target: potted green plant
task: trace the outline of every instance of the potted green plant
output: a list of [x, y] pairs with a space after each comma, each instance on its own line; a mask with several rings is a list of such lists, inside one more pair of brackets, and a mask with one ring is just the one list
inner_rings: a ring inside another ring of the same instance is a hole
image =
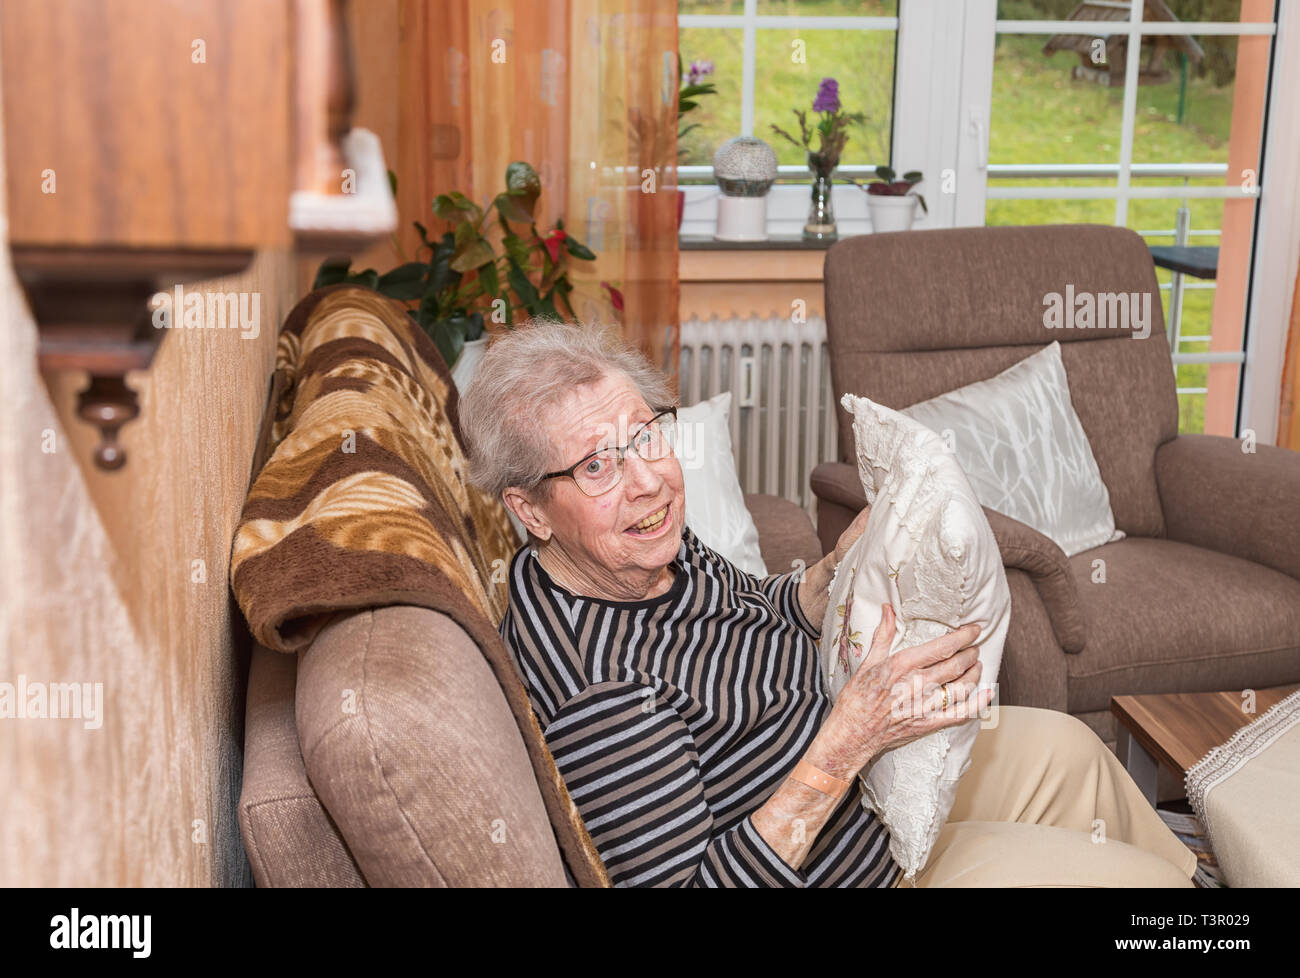
[[[363, 285], [407, 304], [409, 312], [436, 345], [460, 384], [487, 344], [486, 323], [511, 328], [519, 317], [545, 316], [563, 320], [577, 319], [568, 296], [574, 290], [567, 273], [567, 259], [593, 261], [596, 254], [566, 231], [561, 218], [551, 230], [539, 231], [534, 220], [535, 204], [541, 192], [541, 181], [532, 165], [517, 160], [506, 167], [506, 189], [496, 195], [485, 210], [458, 191], [438, 195], [431, 206], [436, 217], [447, 223], [447, 228], [436, 240], [421, 222], [413, 222], [422, 243], [415, 258], [382, 275], [371, 269], [352, 273], [350, 258], [329, 258], [319, 267], [313, 288], [343, 282]], [[487, 232], [494, 214], [500, 230], [500, 252]]]
[[909, 171], [898, 177], [893, 169], [885, 165], [876, 168], [876, 178], [864, 186], [850, 179], [857, 186], [868, 194], [868, 207], [873, 233], [910, 230], [914, 219], [915, 207], [918, 202], [923, 211], [928, 214], [928, 208], [924, 199], [914, 188], [923, 178], [920, 171]]

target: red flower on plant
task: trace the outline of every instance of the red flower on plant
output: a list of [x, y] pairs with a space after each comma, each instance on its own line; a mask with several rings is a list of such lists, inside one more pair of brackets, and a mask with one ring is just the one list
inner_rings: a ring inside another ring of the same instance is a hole
[[623, 296], [620, 290], [611, 285], [608, 281], [601, 281], [600, 286], [609, 292], [611, 302], [615, 310], [621, 313], [624, 309], [624, 303]]
[[548, 232], [543, 240], [543, 243], [548, 253], [552, 263], [558, 262], [558, 255], [561, 244], [567, 237], [567, 232], [561, 229], [557, 228]]

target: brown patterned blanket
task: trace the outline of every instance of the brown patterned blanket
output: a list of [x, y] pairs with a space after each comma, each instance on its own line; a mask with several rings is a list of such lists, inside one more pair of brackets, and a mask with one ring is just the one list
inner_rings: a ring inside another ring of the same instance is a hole
[[231, 585], [255, 638], [270, 649], [289, 653], [308, 646], [333, 614], [371, 607], [404, 604], [433, 608], [453, 618], [478, 644], [502, 688], [527, 747], [550, 818], [571, 872], [580, 885], [607, 885], [603, 867], [557, 771], [510, 656], [495, 627], [505, 612], [506, 588], [491, 585], [493, 571], [504, 569], [519, 543], [502, 505], [465, 481], [466, 460], [457, 422], [457, 392], [438, 350], [400, 304], [358, 286], [332, 286], [310, 293], [289, 313], [280, 335], [272, 393], [273, 422], [264, 425], [253, 481], [233, 543]]

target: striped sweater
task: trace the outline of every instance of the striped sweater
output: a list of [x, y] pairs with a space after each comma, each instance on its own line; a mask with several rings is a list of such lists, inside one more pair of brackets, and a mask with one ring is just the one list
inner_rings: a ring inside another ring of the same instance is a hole
[[861, 808], [859, 791], [850, 791], [831, 816], [798, 871], [787, 865], [758, 834], [749, 818], [782, 783], [809, 746], [830, 710], [817, 653], [818, 626], [804, 618], [795, 573], [759, 579], [742, 571], [707, 547], [686, 527], [674, 565], [674, 581], [662, 596], [640, 601], [619, 602], [574, 595], [553, 582], [529, 547], [520, 548], [510, 564], [508, 609], [499, 629], [517, 662], [553, 756], [616, 886], [891, 886], [901, 871], [888, 852], [888, 832], [875, 815]]

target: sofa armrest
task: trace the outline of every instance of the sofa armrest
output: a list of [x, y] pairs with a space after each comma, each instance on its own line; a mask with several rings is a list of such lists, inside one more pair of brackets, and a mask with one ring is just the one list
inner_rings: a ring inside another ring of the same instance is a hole
[[295, 689], [298, 672], [298, 655], [274, 652], [256, 643], [252, 652], [246, 697], [244, 764], [238, 811], [240, 830], [256, 883], [260, 887], [365, 887], [367, 883], [343, 839], [311, 785], [300, 748], [295, 719]]
[[[295, 698], [296, 727], [307, 777], [371, 886], [566, 887], [566, 870], [525, 743], [488, 659], [473, 638], [451, 617], [429, 608], [394, 604], [335, 616], [300, 658]], [[466, 825], [487, 826], [502, 817], [509, 833], [506, 844], [493, 843], [486, 830], [466, 832]], [[296, 858], [314, 858], [306, 850]]]
[[[1082, 650], [1086, 637], [1086, 631], [1074, 581], [1064, 552], [1050, 539], [1023, 523], [985, 507], [985, 512], [999, 547], [1005, 567], [1023, 570], [1030, 576], [1048, 612], [1057, 641], [1066, 652], [1076, 653]], [[819, 464], [811, 473], [810, 484], [818, 500], [818, 529], [824, 551], [833, 548], [838, 536], [867, 502], [855, 466], [839, 462]]]
[[1168, 538], [1259, 563], [1300, 579], [1300, 453], [1272, 446], [1258, 445], [1253, 453], [1243, 453], [1241, 442], [1233, 438], [1193, 434], [1180, 436], [1162, 445], [1156, 452], [1156, 476]]
[[1048, 612], [1057, 641], [1066, 653], [1082, 652], [1086, 638], [1085, 621], [1079, 601], [1076, 585], [1065, 553], [1054, 541], [1026, 524], [987, 507], [982, 507], [999, 547], [1005, 567], [1022, 570], [1031, 578]]
[[831, 552], [838, 541], [839, 537], [866, 504], [865, 494], [855, 466], [839, 462], [828, 462], [816, 465], [810, 476], [810, 486], [817, 499], [817, 530], [823, 553]]
[[782, 497], [765, 494], [745, 494], [744, 502], [758, 530], [760, 551], [769, 574], [782, 574], [794, 568], [796, 559], [806, 567], [817, 562], [823, 555], [812, 520], [800, 506]]

